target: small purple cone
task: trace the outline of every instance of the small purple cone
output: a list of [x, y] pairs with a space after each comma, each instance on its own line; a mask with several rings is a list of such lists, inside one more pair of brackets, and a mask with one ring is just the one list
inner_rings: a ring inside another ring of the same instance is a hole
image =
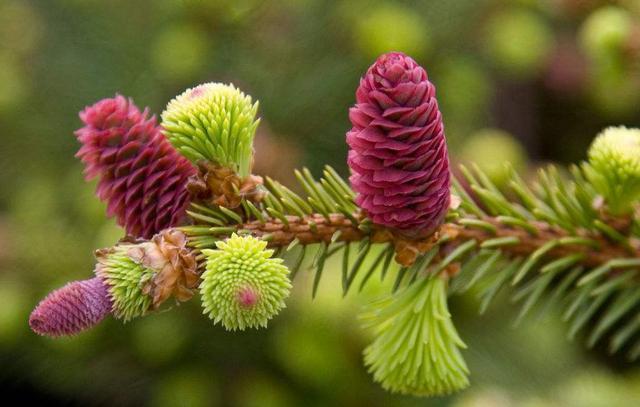
[[428, 79], [426, 71], [411, 58], [401, 53], [393, 52], [379, 57], [362, 78], [356, 94], [357, 104], [350, 109], [349, 117], [353, 127], [346, 135], [349, 148], [348, 163], [352, 171], [351, 183], [357, 193], [356, 202], [368, 215], [374, 223], [395, 229], [406, 235], [416, 237], [430, 235], [441, 224], [448, 209], [450, 197], [450, 177], [448, 155], [441, 114], [435, 96], [435, 87]]
[[73, 335], [96, 325], [104, 319], [111, 312], [112, 304], [108, 296], [107, 290], [99, 276], [88, 280], [72, 282], [52, 292], [42, 300], [30, 315], [29, 324], [32, 330], [38, 334], [53, 337]]

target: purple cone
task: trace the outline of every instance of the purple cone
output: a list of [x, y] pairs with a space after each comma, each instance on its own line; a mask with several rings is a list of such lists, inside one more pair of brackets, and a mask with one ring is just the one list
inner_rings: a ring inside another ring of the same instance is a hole
[[84, 330], [95, 326], [111, 312], [112, 304], [108, 296], [107, 290], [99, 276], [88, 280], [72, 282], [52, 292], [42, 300], [30, 315], [29, 324], [32, 330], [41, 335], [56, 337], [76, 334]]
[[352, 171], [351, 183], [357, 193], [356, 202], [368, 215], [374, 223], [398, 230], [408, 236], [424, 236], [430, 234], [441, 224], [448, 209], [450, 196], [450, 177], [448, 155], [441, 114], [435, 96], [435, 87], [428, 79], [426, 71], [411, 58], [401, 53], [394, 52], [380, 56], [361, 80], [356, 94], [357, 104], [350, 109], [349, 117], [353, 127], [346, 135], [349, 148], [348, 163]]
[[76, 135], [82, 146], [76, 155], [85, 163], [85, 173], [87, 180], [99, 176], [97, 196], [108, 204], [107, 211], [109, 216], [116, 216], [119, 224], [125, 228], [128, 234], [137, 237], [149, 238], [161, 230], [179, 223], [189, 202], [189, 195], [186, 189], [187, 179], [196, 172], [188, 160], [179, 154], [161, 134], [161, 127], [157, 125], [155, 117], [148, 118], [148, 111], [140, 111], [132, 101], [118, 95], [114, 98], [104, 99], [82, 111], [80, 117], [86, 126], [76, 131]]

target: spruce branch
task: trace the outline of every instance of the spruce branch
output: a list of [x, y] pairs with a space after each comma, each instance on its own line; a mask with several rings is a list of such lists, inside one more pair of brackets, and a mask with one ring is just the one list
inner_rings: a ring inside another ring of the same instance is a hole
[[640, 227], [636, 215], [640, 193], [640, 129], [607, 128], [590, 147], [589, 160], [566, 170], [553, 166], [540, 170], [535, 180], [526, 183], [511, 169], [509, 186], [499, 189], [480, 168], [460, 166], [458, 178], [451, 175], [442, 119], [435, 96], [435, 88], [424, 69], [403, 53], [383, 54], [362, 77], [349, 117], [353, 127], [347, 135], [350, 183], [328, 166], [318, 179], [306, 169], [294, 172], [300, 188], [289, 188], [272, 179], [252, 175], [253, 139], [257, 125], [257, 102], [231, 85], [212, 83], [189, 89], [169, 103], [163, 115], [162, 129], [125, 98], [105, 99], [81, 113], [85, 126], [76, 133], [83, 145], [78, 154], [87, 166], [87, 175], [100, 177], [98, 196], [109, 202], [109, 210], [133, 236], [97, 253], [96, 279], [71, 283], [47, 297], [33, 312], [29, 323], [37, 333], [52, 336], [75, 334], [100, 322], [108, 313], [126, 321], [157, 309], [170, 298], [186, 302], [199, 288], [205, 313], [230, 330], [263, 326], [284, 307], [291, 284], [304, 264], [310, 264], [314, 297], [331, 256], [341, 257], [342, 292], [345, 296], [355, 284], [360, 290], [377, 274], [394, 280], [389, 294], [364, 314], [377, 336], [365, 352], [365, 361], [384, 388], [404, 393], [438, 396], [467, 386], [468, 372], [460, 351], [465, 346], [456, 331], [447, 307], [447, 295], [476, 291], [482, 313], [501, 292], [508, 291], [513, 301], [522, 303], [517, 323], [535, 310], [562, 309], [571, 339], [584, 331], [589, 347], [607, 338], [611, 352], [626, 352], [630, 359], [640, 358], [640, 243]]
[[[545, 301], [566, 304], [565, 318], [570, 322], [570, 332], [573, 336], [590, 322], [594, 326], [588, 344], [592, 346], [606, 335], [611, 338], [612, 350], [620, 350], [623, 343], [631, 343], [640, 327], [625, 324], [626, 331], [610, 330], [613, 326], [631, 318], [640, 303], [628, 292], [639, 285], [640, 251], [632, 226], [635, 221], [627, 216], [616, 216], [593, 206], [598, 196], [577, 166], [572, 169], [571, 176], [561, 175], [558, 168], [552, 167], [540, 171], [537, 179], [527, 184], [515, 175], [509, 189], [504, 191], [492, 185], [483, 172], [462, 167], [462, 180], [454, 180], [454, 206], [449, 211], [446, 221], [429, 237], [409, 239], [403, 234], [371, 222], [364, 211], [357, 210], [349, 214], [328, 212], [328, 208], [349, 207], [350, 191], [337, 193], [324, 178], [316, 181], [307, 170], [298, 172], [312, 196], [300, 196], [270, 179], [264, 200], [234, 220], [218, 208], [206, 209], [220, 219], [227, 216], [224, 226], [207, 225], [196, 216], [196, 225], [182, 227], [195, 248], [206, 247], [235, 233], [257, 237], [264, 240], [287, 259], [295, 246], [321, 248], [300, 251], [294, 262], [292, 279], [305, 257], [317, 254], [311, 266], [314, 271], [314, 293], [322, 276], [326, 257], [340, 255], [348, 266], [343, 267], [343, 292], [347, 293], [357, 279], [363, 287], [375, 272], [386, 276], [397, 262], [402, 266], [396, 271], [394, 291], [415, 282], [418, 276], [444, 271], [452, 277], [451, 292], [461, 294], [474, 287], [481, 287], [481, 311], [485, 311], [501, 290], [514, 286], [513, 300], [522, 304], [519, 322], [538, 304]], [[373, 248], [379, 253], [371, 268], [362, 267], [362, 261]], [[333, 185], [344, 185], [334, 170], [326, 168], [324, 176], [331, 176]], [[286, 206], [283, 202], [312, 202], [306, 208]], [[313, 209], [322, 207], [312, 197], [322, 197], [324, 213], [316, 213]], [[357, 246], [355, 260], [349, 249]], [[600, 299], [589, 307], [589, 298]], [[595, 320], [598, 310], [604, 315]]]
[[[361, 212], [355, 212], [352, 217], [363, 221], [355, 223], [343, 214], [332, 213], [327, 216], [320, 214], [314, 214], [302, 216], [284, 215], [285, 220], [266, 216], [261, 220], [252, 220], [245, 223], [227, 225], [221, 228], [197, 226], [187, 226], [178, 228], [191, 236], [191, 241], [195, 247], [206, 238], [212, 242], [225, 239], [233, 233], [248, 234], [267, 241], [270, 248], [285, 248], [294, 242], [303, 245], [342, 242], [359, 242], [366, 238], [372, 239], [374, 243], [410, 244], [424, 247], [422, 251], [428, 250], [435, 242], [434, 236], [446, 236], [448, 247], [456, 247], [473, 238], [481, 248], [493, 248], [500, 247], [503, 251], [515, 256], [526, 256], [544, 247], [548, 247], [544, 254], [550, 259], [562, 258], [568, 255], [581, 255], [577, 263], [589, 267], [596, 267], [616, 259], [625, 258], [640, 258], [640, 246], [633, 247], [623, 244], [617, 244], [601, 235], [584, 232], [572, 234], [563, 229], [545, 222], [534, 220], [521, 224], [514, 223], [512, 218], [503, 216], [466, 217], [442, 224], [433, 236], [409, 241], [386, 229], [371, 226]], [[410, 266], [413, 262], [404, 265]]]
[[[374, 243], [392, 243], [399, 249], [409, 244], [424, 254], [441, 236], [446, 236], [448, 247], [455, 247], [471, 239], [475, 240], [481, 248], [499, 248], [514, 256], [526, 256], [544, 248], [544, 258], [557, 259], [570, 255], [581, 255], [577, 263], [589, 267], [596, 267], [616, 259], [640, 257], [640, 249], [633, 236], [623, 236], [630, 223], [629, 217], [614, 217], [605, 213], [599, 213], [590, 207], [582, 208], [587, 212], [576, 216], [575, 226], [560, 218], [545, 201], [569, 201], [575, 187], [573, 179], [556, 179], [553, 189], [567, 191], [548, 198], [529, 190], [527, 198], [507, 200], [501, 190], [484, 188], [475, 178], [488, 179], [482, 172], [472, 171], [462, 168], [472, 182], [469, 189], [477, 191], [479, 198], [473, 199], [456, 180], [461, 197], [454, 196], [453, 200], [461, 200], [459, 208], [450, 210], [450, 220], [439, 227], [435, 233], [425, 238], [408, 239], [390, 229], [373, 224], [364, 211], [358, 210], [345, 214], [344, 210], [352, 208], [352, 202], [340, 203], [345, 198], [326, 186], [328, 182], [323, 178], [317, 181], [306, 170], [297, 172], [309, 174], [305, 182], [316, 196], [322, 196], [328, 209], [340, 207], [344, 213], [315, 213], [312, 206], [293, 208], [290, 203], [313, 201], [313, 196], [302, 197], [272, 180], [260, 213], [256, 218], [257, 207], [250, 203], [254, 209], [244, 213], [245, 222], [228, 218], [220, 207], [205, 209], [197, 204], [190, 213], [194, 218], [196, 225], [182, 227], [196, 247], [204, 247], [206, 243], [222, 239], [233, 233], [250, 234], [268, 241], [270, 247], [286, 247], [292, 243], [307, 245], [320, 243], [355, 242], [368, 238]], [[334, 183], [346, 185], [331, 168], [327, 168], [324, 175], [331, 174]], [[548, 178], [547, 173], [558, 174], [558, 169], [552, 167], [540, 173], [540, 182]], [[513, 196], [526, 187], [524, 183], [514, 183], [511, 192]], [[481, 209], [480, 205], [494, 205], [492, 215]], [[400, 257], [399, 263], [410, 266], [416, 258], [403, 261]], [[583, 216], [591, 222], [585, 227], [580, 223]], [[592, 192], [585, 200], [592, 202], [596, 195]], [[351, 198], [354, 193], [348, 192], [343, 195]], [[541, 219], [557, 219], [554, 223]], [[211, 220], [211, 227], [202, 226]], [[529, 205], [529, 210], [524, 208], [525, 203]]]

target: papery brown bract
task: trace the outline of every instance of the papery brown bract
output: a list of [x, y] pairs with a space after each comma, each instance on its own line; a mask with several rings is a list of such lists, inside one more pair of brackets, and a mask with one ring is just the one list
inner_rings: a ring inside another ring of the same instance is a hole
[[380, 56], [361, 80], [356, 94], [357, 104], [348, 112], [353, 127], [346, 135], [349, 148], [348, 163], [352, 171], [351, 183], [357, 193], [356, 202], [365, 211], [374, 223], [395, 229], [406, 235], [423, 236], [431, 234], [442, 222], [449, 206], [450, 194], [450, 179], [448, 155], [441, 114], [435, 96], [435, 87], [428, 79], [426, 71], [411, 58], [401, 53], [394, 52]]

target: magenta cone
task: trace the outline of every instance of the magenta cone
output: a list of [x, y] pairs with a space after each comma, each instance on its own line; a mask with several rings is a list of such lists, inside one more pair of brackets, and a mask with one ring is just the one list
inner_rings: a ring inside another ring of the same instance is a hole
[[96, 325], [101, 321], [111, 312], [112, 304], [108, 296], [107, 290], [100, 278], [96, 277], [88, 280], [72, 282], [52, 292], [42, 300], [30, 315], [29, 324], [32, 330], [41, 335], [56, 337], [76, 334]]
[[435, 96], [435, 87], [428, 79], [426, 71], [411, 58], [401, 53], [394, 52], [380, 56], [361, 80], [356, 95], [357, 104], [350, 109], [349, 117], [353, 127], [347, 134], [347, 142], [350, 147], [348, 163], [352, 171], [351, 183], [357, 193], [356, 202], [368, 215], [374, 223], [398, 230], [407, 235], [422, 236], [430, 234], [441, 224], [449, 206], [450, 192], [450, 179], [448, 155], [441, 114]]
[[137, 237], [149, 238], [161, 230], [178, 224], [182, 218], [189, 200], [186, 184], [189, 176], [195, 174], [195, 170], [190, 163], [173, 148], [161, 133], [161, 128], [156, 123], [155, 117], [148, 118], [148, 110], [142, 112], [129, 100], [119, 95], [114, 98], [102, 100], [82, 111], [80, 117], [86, 126], [76, 131], [76, 135], [82, 146], [76, 155], [85, 163], [85, 175], [88, 180], [99, 176], [97, 192], [98, 197], [107, 203], [108, 216], [116, 216], [118, 223], [125, 228], [128, 234]]

